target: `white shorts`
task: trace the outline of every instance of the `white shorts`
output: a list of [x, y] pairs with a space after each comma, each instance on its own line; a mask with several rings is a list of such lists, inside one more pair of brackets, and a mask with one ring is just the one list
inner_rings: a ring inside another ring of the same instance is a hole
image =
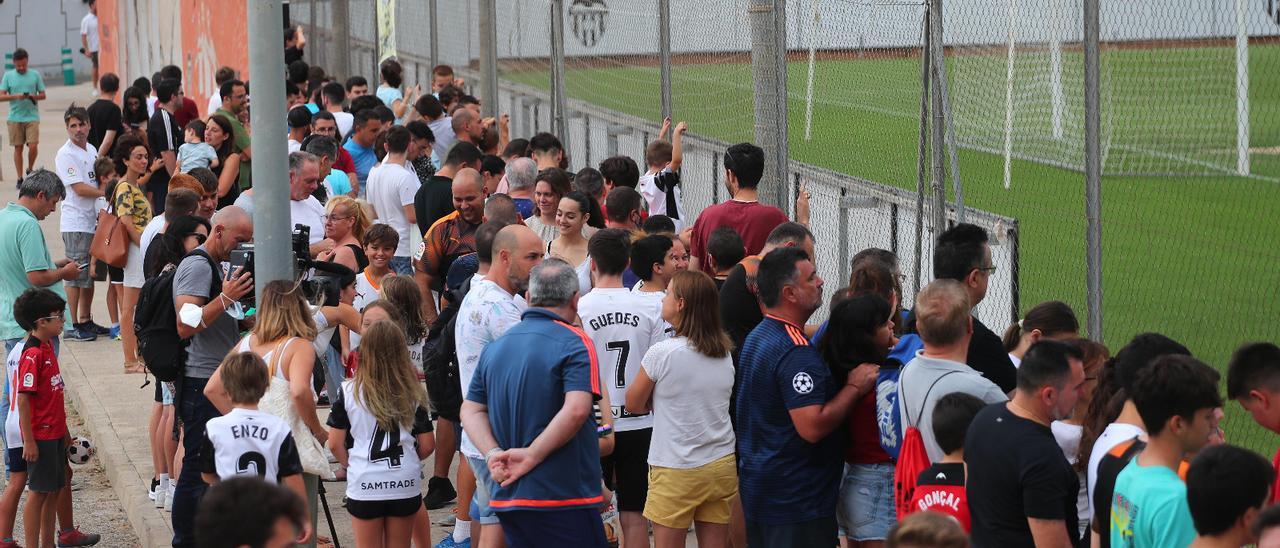
[[142, 288], [145, 282], [143, 264], [143, 257], [139, 246], [135, 244], [130, 244], [129, 247], [126, 265], [124, 267], [124, 286], [130, 288]]

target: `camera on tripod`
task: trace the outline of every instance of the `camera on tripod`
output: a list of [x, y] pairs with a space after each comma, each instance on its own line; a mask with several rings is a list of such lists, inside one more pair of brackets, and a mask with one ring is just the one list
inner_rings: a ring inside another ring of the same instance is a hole
[[[333, 271], [329, 268], [332, 263], [313, 261], [310, 252], [310, 227], [303, 224], [295, 224], [291, 237], [291, 250], [293, 270], [292, 279], [297, 282], [308, 302], [314, 306], [338, 306], [341, 288], [338, 278], [332, 275]], [[255, 247], [253, 243], [241, 243], [230, 254], [230, 272], [236, 272], [239, 268], [245, 273], [254, 274]], [[243, 304], [253, 306], [256, 296], [251, 292], [242, 299]]]

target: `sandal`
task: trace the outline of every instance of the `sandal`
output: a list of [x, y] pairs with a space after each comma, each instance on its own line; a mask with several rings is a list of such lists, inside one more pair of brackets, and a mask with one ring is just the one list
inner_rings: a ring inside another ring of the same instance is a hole
[[141, 374], [146, 373], [147, 370], [145, 364], [141, 361], [136, 361], [132, 362], [126, 362], [124, 365], [124, 374]]
[[334, 545], [333, 541], [329, 537], [321, 536], [316, 536], [316, 544], [317, 548], [326, 547], [333, 547]]

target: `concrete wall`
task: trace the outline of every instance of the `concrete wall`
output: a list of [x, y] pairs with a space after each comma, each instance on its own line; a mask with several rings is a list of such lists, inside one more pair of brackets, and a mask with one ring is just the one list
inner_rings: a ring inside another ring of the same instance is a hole
[[88, 13], [87, 4], [82, 0], [8, 0], [0, 3], [0, 52], [8, 53], [19, 47], [25, 48], [30, 54], [30, 66], [41, 73], [47, 85], [60, 85], [63, 80], [61, 62], [61, 49], [67, 47], [71, 49], [78, 83], [91, 78], [92, 66], [89, 59], [80, 54], [81, 40], [79, 31], [81, 19]]

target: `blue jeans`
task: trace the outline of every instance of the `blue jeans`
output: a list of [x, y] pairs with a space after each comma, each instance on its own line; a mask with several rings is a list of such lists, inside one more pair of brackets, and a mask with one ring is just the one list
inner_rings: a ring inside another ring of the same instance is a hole
[[863, 541], [884, 540], [896, 522], [896, 515], [894, 507], [894, 478], [895, 466], [891, 462], [880, 464], [846, 464], [840, 488], [837, 506], [837, 521], [844, 535], [855, 541]]
[[484, 459], [478, 458], [466, 457], [476, 479], [477, 483], [473, 498], [470, 504], [470, 515], [473, 520], [478, 520], [482, 525], [499, 524], [499, 518], [490, 506], [491, 495], [496, 489], [497, 485], [493, 480], [490, 472]]
[[208, 487], [201, 477], [200, 448], [205, 435], [205, 426], [208, 420], [221, 415], [202, 393], [209, 379], [183, 377], [178, 384], [176, 405], [183, 425], [183, 440], [184, 454], [182, 471], [178, 479], [173, 498], [172, 521], [174, 533], [172, 545], [176, 547], [187, 547], [196, 545], [194, 522], [199, 503]]

